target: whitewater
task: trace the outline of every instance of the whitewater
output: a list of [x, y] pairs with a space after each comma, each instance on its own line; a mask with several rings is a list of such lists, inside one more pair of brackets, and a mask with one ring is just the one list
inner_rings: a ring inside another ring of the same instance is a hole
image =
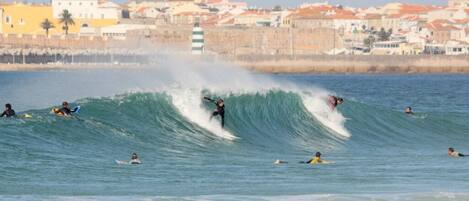
[[[32, 119], [0, 119], [0, 173], [0, 200], [261, 200], [469, 200], [469, 172], [464, 169], [469, 165], [469, 160], [447, 158], [446, 151], [450, 146], [469, 154], [469, 105], [465, 98], [469, 97], [469, 77], [462, 75], [403, 75], [399, 76], [337, 75], [269, 75], [250, 72], [222, 63], [191, 62], [172, 60], [159, 65], [132, 69], [106, 69], [0, 73], [0, 103], [12, 103], [18, 113], [33, 115]], [[50, 109], [59, 105], [64, 99], [83, 108], [75, 118], [62, 118], [49, 114]], [[222, 130], [218, 116], [210, 119], [215, 104], [203, 100], [204, 96], [224, 99], [226, 104], [226, 126]], [[297, 163], [310, 159], [317, 150], [333, 164], [315, 166]], [[119, 165], [114, 160], [128, 160], [132, 152], [138, 152], [143, 162], [141, 166]], [[329, 94], [344, 97], [345, 103], [332, 111], [327, 102]], [[406, 106], [413, 106], [416, 111], [414, 117], [402, 113]], [[272, 164], [277, 159], [290, 162], [282, 165]]]

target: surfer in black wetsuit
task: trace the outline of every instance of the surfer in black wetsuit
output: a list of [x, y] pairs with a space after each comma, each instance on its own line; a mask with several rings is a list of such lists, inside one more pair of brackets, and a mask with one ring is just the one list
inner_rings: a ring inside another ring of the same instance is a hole
[[216, 100], [216, 101], [207, 97], [204, 97], [204, 99], [212, 102], [216, 105], [216, 109], [215, 110], [210, 118], [210, 120], [215, 116], [220, 115], [221, 117], [221, 123], [222, 129], [224, 126], [225, 109], [224, 100], [220, 99]]
[[53, 109], [53, 112], [58, 115], [68, 116], [73, 114], [71, 113], [73, 113], [77, 112], [78, 108], [78, 107], [72, 110], [70, 109], [69, 104], [68, 102], [64, 101], [62, 104], [62, 108], [58, 109]]
[[405, 110], [405, 113], [409, 115], [413, 115], [414, 114], [412, 108], [411, 107], [407, 107]]
[[11, 104], [7, 103], [6, 105], [5, 103], [5, 110], [0, 116], [1, 117], [14, 117], [16, 114], [14, 110], [12, 108]]
[[133, 153], [131, 157], [131, 160], [129, 162], [130, 164], [137, 165], [142, 163], [139, 158], [137, 154], [135, 153]]
[[331, 109], [331, 110], [335, 110], [336, 107], [344, 102], [344, 100], [342, 98], [334, 96], [329, 96], [328, 101], [329, 105]]

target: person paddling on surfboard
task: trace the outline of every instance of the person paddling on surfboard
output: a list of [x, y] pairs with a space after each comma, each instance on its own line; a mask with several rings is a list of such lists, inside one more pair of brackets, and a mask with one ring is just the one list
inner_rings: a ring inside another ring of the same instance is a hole
[[409, 115], [413, 115], [414, 114], [412, 108], [411, 107], [407, 107], [404, 112]]
[[73, 112], [74, 113], [77, 113], [80, 109], [79, 105], [72, 110], [71, 110], [68, 102], [64, 101], [62, 104], [62, 108], [58, 109], [59, 108], [54, 108], [53, 111], [56, 115], [65, 116], [71, 116]]
[[302, 163], [313, 164], [324, 164], [322, 163], [326, 164], [331, 162], [323, 160], [321, 158], [321, 154], [320, 152], [316, 152], [315, 157], [314, 157], [308, 161], [304, 162], [300, 162]]
[[0, 116], [1, 117], [7, 117], [7, 118], [11, 117], [15, 117], [16, 115], [15, 111], [12, 109], [12, 105], [8, 103], [6, 104], [5, 105], [5, 110]]
[[139, 158], [137, 154], [135, 153], [133, 153], [131, 157], [131, 161], [130, 159], [129, 164], [134, 164], [132, 165], [140, 164], [142, 163]]
[[305, 163], [311, 164], [315, 164], [324, 162], [321, 160], [321, 154], [320, 152], [316, 152], [315, 157], [314, 157]]
[[225, 120], [224, 122], [225, 114], [225, 109], [224, 100], [222, 99], [214, 100], [210, 98], [206, 97], [204, 97], [204, 99], [213, 102], [216, 106], [216, 108], [212, 114], [210, 118], [210, 120], [215, 116], [220, 115], [221, 119], [221, 125], [223, 129], [224, 127]]
[[454, 148], [450, 147], [448, 150], [448, 155], [451, 157], [464, 157], [467, 156], [456, 151], [455, 150]]
[[332, 111], [335, 110], [336, 107], [344, 102], [344, 100], [342, 98], [334, 96], [329, 96], [328, 98], [328, 102], [330, 107]]

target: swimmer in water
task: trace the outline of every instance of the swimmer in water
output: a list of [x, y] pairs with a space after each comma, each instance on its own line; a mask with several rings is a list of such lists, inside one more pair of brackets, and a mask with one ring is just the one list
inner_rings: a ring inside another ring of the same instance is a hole
[[7, 117], [7, 118], [11, 117], [15, 117], [16, 115], [15, 111], [12, 108], [11, 104], [7, 103], [6, 105], [5, 103], [5, 108], [4, 112], [0, 115], [0, 117]]
[[413, 115], [414, 114], [412, 108], [411, 107], [407, 107], [405, 110], [405, 113], [411, 115]]
[[455, 150], [455, 149], [451, 147], [449, 148], [448, 149], [448, 155], [451, 157], [464, 157], [467, 156], [456, 151]]
[[325, 162], [321, 159], [321, 154], [320, 152], [316, 152], [315, 157], [314, 157], [305, 163], [312, 164], [316, 164]]
[[62, 104], [62, 108], [55, 108], [51, 111], [55, 114], [61, 116], [71, 116], [73, 112], [74, 113], [78, 111], [79, 107], [77, 107], [72, 110], [70, 107], [68, 102], [64, 101]]
[[135, 153], [133, 153], [131, 157], [131, 161], [130, 159], [129, 163], [135, 165], [140, 164], [142, 163], [139, 158], [137, 154]]

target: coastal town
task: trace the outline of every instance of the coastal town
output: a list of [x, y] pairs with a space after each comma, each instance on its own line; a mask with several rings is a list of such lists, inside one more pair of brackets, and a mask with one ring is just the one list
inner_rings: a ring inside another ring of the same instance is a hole
[[[271, 56], [352, 55], [463, 55], [469, 54], [469, 0], [448, 0], [447, 5], [422, 5], [402, 3], [389, 3], [378, 7], [354, 8], [341, 5], [332, 5], [326, 2], [320, 3], [306, 3], [293, 8], [277, 6], [270, 8], [257, 8], [240, 1], [218, 0], [133, 0], [123, 3], [101, 0], [51, 0], [50, 3], [5, 2], [0, 4], [0, 63], [72, 62], [84, 57], [88, 60], [97, 61], [112, 61], [113, 55], [133, 55], [126, 60], [138, 60], [137, 56], [149, 52], [170, 52], [219, 55], [229, 58], [233, 57], [259, 55]], [[38, 55], [47, 55], [37, 59]], [[103, 59], [106, 54], [109, 59]]]

